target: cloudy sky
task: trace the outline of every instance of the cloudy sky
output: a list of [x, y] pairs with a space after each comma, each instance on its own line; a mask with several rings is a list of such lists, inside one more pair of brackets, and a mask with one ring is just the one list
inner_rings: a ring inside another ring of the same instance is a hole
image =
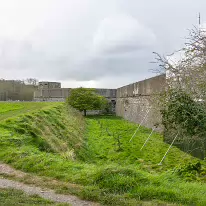
[[0, 78], [11, 79], [23, 79], [29, 77], [37, 78], [40, 80], [61, 81], [65, 87], [77, 87], [75, 86], [115, 88], [156, 75], [149, 70], [156, 68], [150, 62], [154, 60], [153, 51], [163, 54], [171, 53], [182, 46], [188, 33], [188, 29], [198, 25], [198, 13], [201, 12], [202, 16], [202, 23], [206, 22], [206, 13], [205, 15], [206, 4], [205, 0], [135, 0], [17, 0], [0, 0]]

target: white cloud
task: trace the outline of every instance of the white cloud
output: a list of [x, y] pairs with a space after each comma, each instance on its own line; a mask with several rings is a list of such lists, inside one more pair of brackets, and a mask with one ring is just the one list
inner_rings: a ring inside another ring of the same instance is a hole
[[123, 14], [117, 14], [119, 15], [114, 15], [106, 18], [101, 21], [99, 26], [95, 34], [93, 42], [93, 51], [96, 53], [104, 54], [105, 53], [110, 53], [114, 52], [117, 53], [121, 53], [130, 52], [143, 49], [146, 47], [153, 45], [155, 42], [155, 35], [150, 29], [143, 25], [138, 22], [138, 20], [133, 17], [129, 15]]

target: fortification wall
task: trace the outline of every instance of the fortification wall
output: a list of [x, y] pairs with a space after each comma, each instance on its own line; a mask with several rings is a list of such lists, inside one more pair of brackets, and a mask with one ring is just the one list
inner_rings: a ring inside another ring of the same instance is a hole
[[33, 94], [34, 92], [37, 88], [37, 86], [31, 85], [27, 85], [19, 81], [11, 80], [0, 80], [0, 101], [14, 100], [27, 101], [32, 101], [33, 99]]
[[[71, 88], [49, 88], [45, 89], [46, 88], [42, 89], [38, 89], [38, 90], [34, 92], [34, 101], [64, 101], [70, 94]], [[99, 94], [109, 99], [110, 100], [115, 100], [116, 98], [116, 89], [96, 89], [98, 94]]]
[[38, 90], [34, 92], [34, 101], [65, 101], [65, 100], [70, 94], [70, 89], [68, 88], [56, 88], [52, 89], [38, 89]]
[[116, 94], [117, 90], [115, 89], [104, 89], [96, 88], [97, 93], [100, 95], [105, 97], [109, 99], [115, 99], [116, 98]]
[[[159, 92], [163, 91], [165, 89], [165, 85], [166, 79], [165, 75], [160, 75], [155, 77], [131, 84], [117, 89], [116, 108], [116, 112], [117, 116], [120, 116], [130, 121], [132, 121], [136, 123], [141, 123], [144, 118], [146, 120], [141, 124], [147, 127], [151, 128], [155, 125], [161, 122], [161, 116], [159, 110], [155, 105], [155, 100]], [[162, 127], [158, 127], [159, 130]], [[145, 118], [146, 114], [147, 114], [147, 117]]]

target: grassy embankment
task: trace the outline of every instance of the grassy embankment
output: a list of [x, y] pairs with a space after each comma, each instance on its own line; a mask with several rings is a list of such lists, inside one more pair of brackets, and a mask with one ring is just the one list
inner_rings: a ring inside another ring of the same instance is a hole
[[0, 102], [0, 121], [4, 120], [4, 119], [12, 117], [19, 115], [28, 113], [34, 111], [39, 110], [46, 107], [51, 107], [51, 106], [59, 104], [60, 103], [53, 103], [41, 102], [35, 103], [31, 102], [19, 103], [8, 103]]
[[[151, 130], [142, 127], [138, 132], [132, 143], [128, 142], [137, 126], [134, 124], [116, 117], [90, 117], [85, 119], [77, 112], [70, 108], [67, 108], [63, 105], [46, 105], [40, 111], [31, 111], [25, 114], [6, 119], [0, 122], [0, 130], [1, 134], [0, 141], [0, 160], [10, 164], [16, 168], [21, 170], [43, 176], [54, 178], [62, 181], [76, 183], [81, 187], [73, 193], [90, 200], [99, 201], [104, 204], [115, 205], [135, 205], [146, 202], [160, 201], [185, 204], [206, 205], [206, 185], [204, 182], [204, 170], [199, 169], [194, 163], [198, 160], [188, 155], [173, 147], [164, 162], [163, 166], [157, 166], [158, 163], [169, 146], [163, 142], [162, 137], [156, 132], [141, 153], [140, 150], [141, 147]], [[193, 161], [193, 164], [179, 170], [179, 174], [173, 168]], [[180, 173], [191, 179], [195, 177], [195, 181], [189, 182], [181, 177]], [[61, 188], [61, 192], [67, 193], [67, 188]], [[33, 103], [37, 109], [39, 103]], [[15, 109], [14, 113], [18, 113]]]

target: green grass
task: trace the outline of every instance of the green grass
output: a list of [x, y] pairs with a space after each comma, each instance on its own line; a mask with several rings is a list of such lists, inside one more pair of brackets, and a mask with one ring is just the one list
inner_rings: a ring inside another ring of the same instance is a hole
[[0, 121], [5, 119], [8, 118], [16, 116], [23, 114], [28, 113], [32, 111], [39, 110], [47, 106], [57, 105], [60, 103], [56, 103], [40, 102], [23, 102], [19, 103], [7, 102], [0, 102]]
[[[141, 153], [139, 150], [151, 131], [151, 130], [141, 127], [136, 136], [130, 144], [129, 141], [137, 125], [116, 117], [109, 116], [89, 117], [85, 119], [76, 111], [63, 105], [48, 105], [39, 111], [35, 110], [20, 116], [13, 117], [0, 122], [0, 129], [1, 135], [0, 140], [0, 160], [10, 164], [16, 168], [24, 171], [42, 176], [46, 176], [66, 182], [75, 183], [83, 186], [76, 194], [83, 198], [100, 202], [106, 205], [134, 205], [160, 202], [164, 204], [167, 202], [189, 205], [206, 205], [206, 185], [204, 182], [204, 171], [202, 171], [202, 176], [194, 170], [187, 174], [197, 177], [195, 181], [189, 182], [182, 178], [178, 173], [174, 171], [174, 167], [197, 161], [198, 160], [174, 147], [171, 150], [165, 160], [163, 166], [158, 166], [158, 164], [169, 145], [163, 142], [161, 136], [156, 132]], [[118, 136], [120, 141], [116, 141]]]
[[[174, 147], [171, 150], [167, 156], [162, 167], [157, 165], [161, 160], [170, 145], [163, 143], [163, 137], [159, 134], [155, 132], [151, 137], [144, 148], [140, 151], [141, 148], [147, 138], [151, 132], [151, 129], [141, 127], [136, 134], [136, 135], [130, 143], [129, 141], [137, 127], [137, 125], [129, 122], [117, 117], [111, 116], [100, 116], [98, 117], [89, 117], [87, 120], [87, 156], [84, 152], [82, 155], [85, 161], [89, 161], [97, 163], [99, 162], [103, 163], [108, 162], [115, 162], [121, 165], [130, 165], [137, 166], [137, 165], [143, 169], [153, 170], [157, 171], [158, 170], [162, 171], [195, 159], [191, 156], [185, 153]], [[119, 142], [117, 141], [119, 136]]]
[[10, 206], [14, 205], [23, 206], [29, 206], [42, 205], [46, 206], [53, 205], [57, 206], [70, 205], [68, 204], [58, 204], [48, 200], [46, 200], [42, 198], [37, 195], [33, 195], [29, 196], [24, 193], [21, 191], [13, 189], [1, 189], [0, 187], [0, 205], [3, 206]]

